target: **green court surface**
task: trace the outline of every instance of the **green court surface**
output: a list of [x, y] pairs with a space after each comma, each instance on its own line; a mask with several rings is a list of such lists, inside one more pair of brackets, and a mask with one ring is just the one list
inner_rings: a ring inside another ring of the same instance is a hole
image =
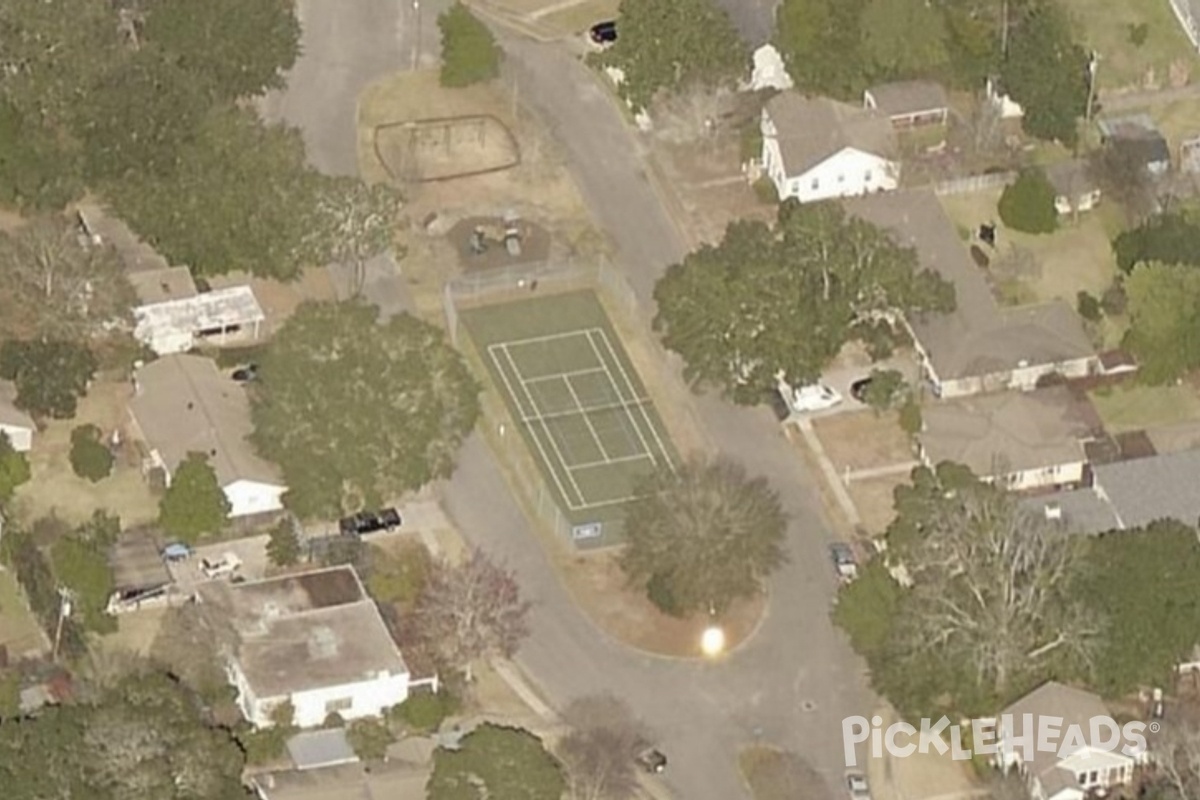
[[594, 291], [581, 291], [464, 310], [459, 315], [528, 445], [563, 513], [581, 537], [608, 535], [603, 527], [618, 528], [624, 506], [634, 497], [639, 482], [656, 469], [673, 467], [677, 457], [663, 424]]

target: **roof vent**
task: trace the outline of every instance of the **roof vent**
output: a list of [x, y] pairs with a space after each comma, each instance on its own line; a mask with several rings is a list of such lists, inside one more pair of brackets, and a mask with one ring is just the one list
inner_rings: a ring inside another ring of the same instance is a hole
[[1051, 503], [1046, 503], [1044, 510], [1045, 518], [1048, 520], [1062, 520], [1062, 509], [1060, 504], [1056, 502]]

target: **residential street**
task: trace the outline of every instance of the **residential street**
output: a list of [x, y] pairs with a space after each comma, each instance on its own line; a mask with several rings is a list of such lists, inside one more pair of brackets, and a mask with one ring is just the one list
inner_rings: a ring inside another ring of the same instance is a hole
[[[791, 562], [773, 581], [770, 615], [757, 637], [742, 650], [719, 663], [676, 662], [638, 655], [602, 637], [572, 604], [511, 497], [490, 451], [476, 436], [462, 452], [460, 468], [445, 491], [448, 510], [469, 540], [509, 558], [534, 602], [533, 634], [517, 659], [557, 706], [582, 694], [611, 691], [629, 701], [661, 737], [661, 746], [670, 758], [669, 783], [686, 800], [727, 800], [747, 796], [736, 769], [736, 748], [757, 739], [805, 754], [825, 775], [833, 792], [840, 792], [844, 767], [840, 721], [849, 714], [870, 714], [875, 706], [862, 678], [863, 666], [828, 618], [834, 582], [825, 547], [831, 535], [820, 515], [815, 482], [766, 409], [738, 409], [707, 397], [699, 402], [703, 419], [720, 450], [771, 479], [793, 519], [789, 530]], [[644, 173], [637, 142], [589, 71], [568, 53], [554, 46], [505, 38], [504, 46], [522, 81], [522, 94], [531, 99], [566, 149], [573, 172], [598, 222], [613, 238], [640, 299], [648, 304], [655, 279], [684, 252], [676, 231]]]

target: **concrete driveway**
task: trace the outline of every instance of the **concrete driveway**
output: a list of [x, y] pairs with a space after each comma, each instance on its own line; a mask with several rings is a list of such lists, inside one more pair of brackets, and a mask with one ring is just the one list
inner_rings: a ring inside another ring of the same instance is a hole
[[[828, 619], [835, 586], [825, 551], [833, 536], [820, 513], [816, 479], [796, 456], [768, 409], [740, 409], [711, 398], [697, 399], [702, 419], [720, 450], [772, 481], [792, 518], [788, 533], [791, 562], [773, 579], [770, 614], [758, 636], [732, 656], [715, 663], [671, 661], [637, 654], [605, 638], [572, 604], [521, 512], [514, 504], [490, 451], [476, 436], [464, 448], [459, 469], [445, 490], [448, 511], [469, 540], [507, 558], [536, 605], [532, 618], [532, 636], [517, 658], [557, 706], [583, 694], [610, 691], [626, 699], [655, 731], [671, 761], [667, 783], [686, 800], [730, 800], [747, 796], [736, 767], [737, 748], [756, 739], [798, 752], [823, 774], [832, 792], [839, 790], [844, 769], [840, 721], [851, 713], [869, 715], [875, 706], [862, 678], [864, 666]], [[649, 314], [653, 285], [668, 264], [683, 257], [685, 245], [646, 176], [637, 140], [589, 71], [569, 54], [555, 47], [501, 36], [510, 64], [521, 78], [523, 91], [565, 147], [571, 168], [597, 221], [614, 239], [631, 283]]]
[[374, 80], [397, 70], [437, 65], [441, 43], [435, 18], [451, 3], [445, 0], [297, 0], [297, 13], [302, 26], [302, 54], [288, 76], [286, 90], [268, 93], [259, 103], [260, 113], [270, 122], [283, 122], [301, 129], [310, 163], [317, 169], [329, 175], [358, 175], [356, 135], [357, 102], [360, 92]]

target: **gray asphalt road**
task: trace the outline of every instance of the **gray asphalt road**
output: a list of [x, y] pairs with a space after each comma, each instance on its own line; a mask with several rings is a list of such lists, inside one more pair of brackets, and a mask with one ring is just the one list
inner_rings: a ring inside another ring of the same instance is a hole
[[270, 121], [282, 121], [301, 128], [310, 162], [320, 171], [333, 175], [358, 175], [355, 135], [357, 96], [369, 83], [392, 71], [436, 64], [440, 47], [435, 17], [450, 4], [445, 0], [298, 0], [297, 13], [302, 25], [302, 56], [289, 74], [286, 90], [268, 94], [260, 103], [261, 114]]
[[[870, 714], [874, 707], [862, 676], [863, 665], [828, 619], [834, 581], [825, 550], [831, 536], [820, 514], [815, 482], [766, 409], [737, 409], [719, 401], [700, 398], [701, 415], [721, 450], [771, 480], [792, 517], [789, 532], [791, 563], [772, 580], [771, 612], [760, 633], [745, 649], [718, 663], [674, 662], [635, 654], [602, 637], [571, 603], [523, 517], [511, 499], [490, 451], [477, 439], [470, 441], [446, 493], [447, 508], [471, 541], [507, 556], [536, 604], [531, 637], [518, 659], [557, 705], [583, 694], [609, 690], [627, 699], [656, 731], [671, 759], [669, 783], [685, 800], [732, 800], [746, 795], [736, 770], [736, 748], [757, 739], [805, 754], [837, 792], [843, 775], [840, 719], [851, 714]], [[529, 97], [567, 150], [570, 165], [596, 218], [614, 239], [634, 287], [645, 303], [665, 266], [682, 255], [683, 245], [644, 175], [636, 140], [584, 66], [556, 47], [505, 38], [504, 45]]]

